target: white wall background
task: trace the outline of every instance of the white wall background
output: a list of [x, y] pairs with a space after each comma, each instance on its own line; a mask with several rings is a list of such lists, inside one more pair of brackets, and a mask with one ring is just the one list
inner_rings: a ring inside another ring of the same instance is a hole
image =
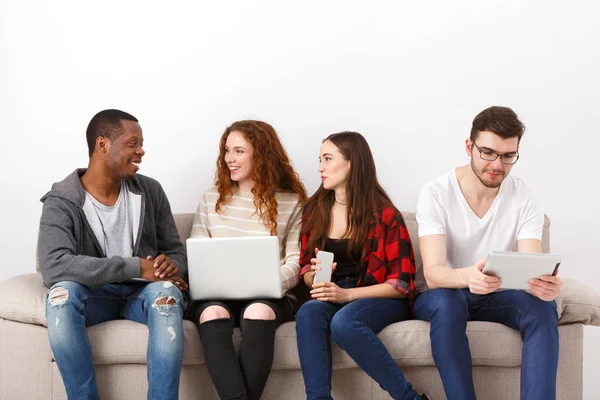
[[[320, 181], [316, 171], [319, 143], [329, 133], [353, 129], [364, 134], [373, 148], [381, 180], [401, 210], [414, 210], [417, 191], [426, 181], [467, 160], [462, 148], [474, 116], [489, 105], [507, 105], [515, 109], [529, 128], [520, 148], [522, 157], [512, 173], [527, 180], [552, 220], [552, 249], [565, 257], [560, 275], [579, 279], [597, 287], [600, 271], [596, 253], [599, 238], [598, 169], [600, 165], [598, 115], [600, 84], [600, 5], [593, 1], [454, 1], [410, 2], [384, 1], [136, 2], [18, 1], [0, 0], [0, 124], [1, 152], [0, 243], [3, 262], [0, 280], [33, 270], [37, 227], [41, 209], [40, 196], [76, 167], [87, 166], [85, 129], [90, 118], [102, 108], [120, 108], [137, 116], [144, 130], [146, 153], [141, 172], [161, 180], [175, 212], [193, 212], [203, 190], [212, 183], [219, 134], [233, 121], [246, 118], [263, 119], [275, 126], [310, 193]], [[584, 399], [600, 399], [600, 329], [585, 328]]]

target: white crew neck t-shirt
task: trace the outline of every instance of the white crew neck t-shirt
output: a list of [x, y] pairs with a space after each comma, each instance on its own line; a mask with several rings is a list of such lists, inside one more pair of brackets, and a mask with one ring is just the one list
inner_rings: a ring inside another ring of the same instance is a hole
[[462, 193], [454, 169], [449, 172], [427, 183], [420, 191], [417, 202], [416, 213], [419, 237], [437, 234], [445, 235], [447, 266], [451, 268], [460, 268], [470, 266], [480, 259], [487, 258], [489, 251], [516, 251], [518, 239], [542, 239], [544, 216], [521, 179], [507, 176], [502, 183], [496, 197], [486, 214], [481, 219], [473, 212]]

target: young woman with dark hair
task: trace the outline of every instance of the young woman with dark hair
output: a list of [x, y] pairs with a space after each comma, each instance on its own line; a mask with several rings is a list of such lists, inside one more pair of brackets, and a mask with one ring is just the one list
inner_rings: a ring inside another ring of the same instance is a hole
[[[409, 235], [401, 215], [377, 180], [376, 168], [369, 145], [361, 134], [353, 132], [343, 132], [328, 136], [321, 145], [319, 168], [322, 184], [313, 196], [308, 199], [303, 209], [301, 232], [301, 275], [313, 299], [302, 305], [296, 316], [299, 355], [308, 399], [331, 399], [332, 358], [330, 337], [370, 376], [395, 399], [428, 399], [426, 395], [418, 394], [404, 376], [377, 335], [386, 326], [409, 318], [409, 297], [413, 294], [415, 273], [414, 256]], [[316, 256], [320, 249], [334, 253], [334, 270], [331, 281], [312, 284], [320, 263]]]

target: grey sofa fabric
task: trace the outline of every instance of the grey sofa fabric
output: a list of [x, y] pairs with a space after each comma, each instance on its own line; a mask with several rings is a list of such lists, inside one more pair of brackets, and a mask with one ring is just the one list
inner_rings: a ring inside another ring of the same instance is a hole
[[[37, 272], [11, 278], [0, 283], [0, 339], [0, 399], [66, 399], [64, 387], [49, 347], [45, 316], [45, 289]], [[146, 325], [120, 320], [103, 323], [89, 328], [88, 332], [95, 357], [98, 384], [103, 399], [145, 399], [147, 386], [145, 361], [148, 331]], [[474, 367], [474, 379], [478, 399], [514, 399], [519, 397], [520, 367], [522, 344], [519, 333], [499, 324], [483, 322], [469, 322], [467, 327]], [[583, 324], [600, 325], [600, 295], [595, 291], [575, 281], [565, 280], [564, 290], [558, 301], [560, 343], [559, 366], [557, 385], [558, 399], [573, 400], [582, 397]], [[427, 392], [435, 400], [445, 398], [440, 378], [432, 358], [429, 337], [429, 324], [421, 321], [406, 321], [386, 327], [379, 336], [407, 377], [418, 390]], [[279, 328], [276, 335], [274, 364], [263, 397], [268, 400], [295, 399], [305, 398], [296, 343], [295, 322], [289, 322]], [[185, 348], [180, 389], [180, 399], [218, 399], [206, 369], [201, 343], [194, 323], [184, 321]], [[360, 370], [344, 352], [334, 345], [333, 360], [334, 366], [333, 395], [337, 399], [385, 399], [390, 398], [379, 386]], [[183, 242], [191, 232], [192, 214], [179, 214], [174, 217]], [[418, 269], [420, 264], [414, 213], [403, 213], [413, 241]], [[545, 220], [544, 249], [548, 251], [549, 220]], [[239, 345], [239, 331], [235, 331], [234, 342]]]

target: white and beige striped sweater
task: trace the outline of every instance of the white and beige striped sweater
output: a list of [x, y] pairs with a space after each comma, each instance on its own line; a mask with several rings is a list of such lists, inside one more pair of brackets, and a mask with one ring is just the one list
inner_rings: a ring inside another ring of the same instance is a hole
[[[254, 202], [254, 198], [252, 192], [243, 192], [234, 187], [233, 195], [229, 203], [221, 206], [222, 214], [218, 214], [215, 209], [216, 202], [220, 196], [215, 185], [204, 192], [195, 215], [192, 229], [191, 237], [221, 237], [244, 236], [270, 236], [270, 229], [264, 226], [258, 215]], [[300, 214], [297, 194], [278, 192], [276, 198], [278, 204], [277, 235], [279, 239], [280, 247], [281, 274], [282, 286], [285, 292], [298, 284], [300, 271], [299, 258], [299, 244]]]

